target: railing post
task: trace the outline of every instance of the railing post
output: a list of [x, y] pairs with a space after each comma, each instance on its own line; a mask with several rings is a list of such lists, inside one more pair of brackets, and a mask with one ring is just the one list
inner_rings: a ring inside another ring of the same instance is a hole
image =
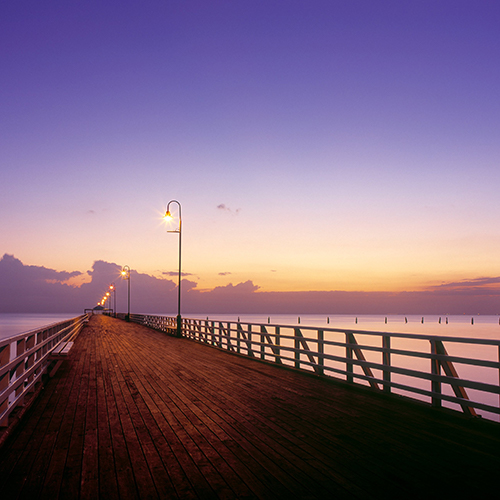
[[232, 333], [231, 322], [227, 322], [227, 350], [231, 350], [231, 351], [235, 352], [235, 348], [232, 342], [232, 340], [235, 340], [232, 337]]
[[299, 330], [298, 328], [294, 328], [294, 350], [295, 348], [294, 354], [295, 364], [295, 368], [300, 369], [300, 345]]
[[210, 328], [212, 340], [212, 345], [216, 345], [215, 327], [215, 321], [211, 321], [211, 330]]
[[[439, 380], [431, 380], [432, 401], [432, 406], [437, 407], [441, 407], [442, 402], [440, 396], [442, 392], [441, 383]], [[440, 375], [440, 364], [439, 359], [431, 358], [431, 374], [438, 376]], [[438, 354], [437, 348], [437, 344], [435, 340], [430, 340], [431, 346], [431, 354], [436, 355]]]
[[[10, 356], [11, 346], [12, 345], [8, 344], [0, 349], [0, 367], [7, 365], [10, 360]], [[10, 378], [10, 373], [8, 370], [0, 380], [0, 393], [4, 390], [9, 386]], [[8, 395], [5, 400], [0, 402], [0, 415], [8, 410], [9, 402]], [[8, 424], [8, 416], [0, 420], [0, 427], [6, 427]]]
[[218, 339], [217, 344], [221, 349], [223, 346], [223, 341], [222, 337], [224, 329], [223, 327], [223, 323], [219, 321], [218, 324], [218, 331], [217, 337]]
[[317, 333], [317, 341], [318, 339], [317, 346], [317, 358], [318, 372], [320, 375], [324, 375], [324, 331], [322, 330], [318, 330]]
[[267, 331], [264, 325], [261, 325], [260, 331], [261, 329], [260, 342], [260, 358], [261, 360], [265, 360], [265, 335], [263, 334], [267, 333]]
[[353, 378], [353, 363], [351, 362], [353, 358], [353, 349], [351, 346], [347, 345], [351, 343], [351, 336], [350, 332], [345, 332], [346, 338], [346, 372], [347, 372], [346, 377], [347, 382], [348, 382], [352, 383], [354, 379]]
[[391, 363], [391, 355], [390, 351], [391, 347], [391, 337], [388, 335], [384, 335], [382, 339], [383, 341], [383, 365], [385, 369], [383, 370], [384, 392], [391, 393], [391, 369], [390, 371]]
[[252, 325], [250, 324], [248, 324], [248, 342], [247, 353], [250, 357], [251, 356], [253, 355], [253, 351], [252, 332]]
[[[24, 338], [17, 341], [16, 354], [16, 358], [24, 354], [26, 350], [26, 339]], [[22, 377], [24, 373], [25, 369], [25, 359], [22, 359], [15, 371], [16, 380]], [[24, 383], [15, 390], [15, 397], [19, 396], [24, 390]], [[24, 397], [22, 397], [18, 404], [20, 406], [24, 406]]]
[[[35, 335], [31, 335], [27, 340], [26, 347], [28, 351], [30, 351], [34, 348], [35, 344]], [[26, 363], [26, 370], [28, 370], [33, 366], [35, 358], [35, 353], [31, 352], [28, 357]], [[30, 375], [27, 380], [27, 384], [30, 385], [33, 380], [34, 376]], [[32, 392], [34, 391], [34, 387], [30, 387], [32, 388], [27, 392]]]
[[236, 335], [236, 351], [239, 355], [240, 354], [241, 338], [241, 325], [239, 321], [238, 321], [236, 325], [237, 330]]
[[281, 343], [280, 332], [280, 327], [276, 325], [275, 330], [275, 363], [281, 363], [281, 351], [280, 347]]

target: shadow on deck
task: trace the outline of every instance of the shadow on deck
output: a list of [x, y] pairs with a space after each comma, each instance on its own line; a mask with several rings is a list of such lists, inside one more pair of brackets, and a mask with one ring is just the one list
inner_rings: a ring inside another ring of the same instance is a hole
[[468, 494], [478, 499], [497, 489], [500, 466], [500, 424], [468, 419], [458, 414], [413, 403], [230, 354], [187, 340], [170, 337], [144, 327], [97, 315], [80, 334], [68, 358], [0, 449], [0, 489], [2, 499], [27, 498], [324, 498], [449, 498]]

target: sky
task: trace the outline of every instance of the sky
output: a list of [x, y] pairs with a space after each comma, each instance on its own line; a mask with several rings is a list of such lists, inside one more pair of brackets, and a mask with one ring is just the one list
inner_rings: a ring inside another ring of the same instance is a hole
[[[185, 310], [243, 308], [291, 310], [322, 307], [321, 312], [360, 312], [369, 303], [374, 312], [405, 311], [414, 307], [498, 312], [499, 281], [500, 145], [500, 6], [497, 1], [427, 0], [411, 1], [323, 0], [105, 1], [74, 2], [22, 0], [0, 4], [0, 257], [0, 311], [63, 307], [65, 294], [81, 310], [105, 291], [116, 270], [127, 264], [148, 286], [136, 289], [136, 307], [145, 308], [153, 289], [174, 300], [177, 283], [179, 234], [169, 233], [162, 218], [169, 200], [178, 200], [182, 208], [182, 266]], [[29, 302], [18, 289], [21, 282], [32, 291]], [[446, 291], [449, 303], [435, 299]]]

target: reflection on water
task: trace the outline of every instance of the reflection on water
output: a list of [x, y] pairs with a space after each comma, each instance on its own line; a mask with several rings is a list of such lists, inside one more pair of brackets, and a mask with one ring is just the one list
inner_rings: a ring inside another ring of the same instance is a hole
[[253, 323], [266, 323], [288, 325], [334, 328], [383, 332], [407, 333], [459, 337], [500, 339], [500, 319], [498, 315], [471, 316], [461, 315], [407, 315], [357, 315], [282, 315], [276, 314], [272, 315], [254, 314], [240, 315], [208, 314], [187, 314], [183, 315], [190, 318], [229, 321], [237, 321]]
[[43, 314], [27, 314], [5, 313], [0, 313], [0, 339], [8, 338], [17, 334], [26, 332], [46, 326], [55, 323], [76, 317], [81, 315], [81, 313]]

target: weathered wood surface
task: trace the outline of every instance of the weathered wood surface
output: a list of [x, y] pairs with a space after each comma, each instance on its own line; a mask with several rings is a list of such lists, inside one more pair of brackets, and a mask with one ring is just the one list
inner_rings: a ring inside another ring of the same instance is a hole
[[66, 360], [0, 451], [0, 497], [4, 500], [19, 498], [113, 499], [118, 498], [438, 498], [487, 498], [490, 492], [497, 490], [500, 465], [500, 425], [410, 403], [230, 354], [188, 340], [169, 337], [144, 327], [97, 315], [80, 334]]

